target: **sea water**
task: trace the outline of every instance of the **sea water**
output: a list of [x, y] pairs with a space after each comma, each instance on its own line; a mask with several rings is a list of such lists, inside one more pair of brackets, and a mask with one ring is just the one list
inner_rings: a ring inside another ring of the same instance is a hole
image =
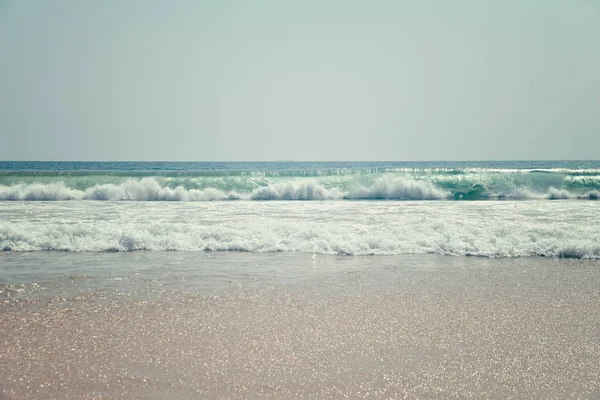
[[562, 162], [384, 163], [92, 163], [0, 162], [0, 327], [4, 352], [0, 351], [0, 397], [33, 398], [138, 397], [143, 398], [297, 397], [561, 397], [598, 398], [600, 235], [600, 162]]
[[[105, 284], [123, 284], [124, 271], [138, 271], [161, 283], [173, 279], [183, 288], [185, 276], [173, 269], [150, 271], [140, 265], [166, 266], [172, 261], [192, 265], [184, 271], [202, 270], [198, 281], [220, 284], [250, 273], [255, 281], [281, 276], [281, 265], [299, 261], [308, 275], [314, 257], [329, 269], [345, 269], [349, 263], [338, 263], [327, 257], [349, 257], [359, 264], [378, 265], [373, 260], [365, 261], [364, 256], [384, 257], [473, 256], [492, 258], [546, 257], [600, 259], [600, 161], [518, 161], [514, 162], [240, 162], [233, 163], [95, 162], [0, 162], [0, 285], [15, 296], [20, 285], [53, 281], [78, 281], [78, 276], [97, 276]], [[275, 263], [264, 255], [304, 254], [308, 256]], [[116, 258], [110, 255], [126, 252], [149, 255]], [[224, 257], [209, 259], [211, 254], [230, 254]], [[265, 270], [255, 268], [260, 264], [271, 265]], [[177, 254], [198, 254], [191, 259]]]

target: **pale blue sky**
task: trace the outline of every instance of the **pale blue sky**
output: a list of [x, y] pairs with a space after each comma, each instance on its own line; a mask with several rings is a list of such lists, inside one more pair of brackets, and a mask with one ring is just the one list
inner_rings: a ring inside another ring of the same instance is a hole
[[347, 1], [329, 0], [182, 1], [0, 0], [0, 159], [9, 160], [431, 160], [530, 159], [598, 159], [600, 152], [600, 2], [596, 0]]

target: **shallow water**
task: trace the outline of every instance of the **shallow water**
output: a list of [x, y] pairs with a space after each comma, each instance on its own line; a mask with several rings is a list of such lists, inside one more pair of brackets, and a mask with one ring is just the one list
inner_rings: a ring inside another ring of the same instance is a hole
[[[294, 288], [323, 287], [328, 291], [355, 284], [373, 289], [387, 289], [399, 280], [406, 284], [408, 279], [425, 283], [424, 279], [434, 284], [441, 282], [454, 283], [464, 278], [465, 274], [489, 277], [504, 270], [522, 271], [533, 277], [537, 274], [542, 283], [547, 273], [557, 270], [600, 270], [600, 260], [555, 259], [538, 257], [508, 258], [453, 257], [433, 255], [369, 256], [356, 257], [299, 253], [191, 252], [155, 252], [77, 253], [53, 252], [0, 252], [0, 298], [7, 304], [45, 304], [53, 301], [76, 302], [80, 300], [98, 300], [115, 297], [142, 298], [173, 294], [184, 295], [206, 295], [244, 290], [259, 290], [276, 287]], [[495, 283], [491, 279], [486, 290], [495, 291]]]
[[180, 398], [484, 398], [597, 398], [600, 393], [600, 308], [600, 261], [546, 258], [491, 258], [423, 255], [356, 257], [294, 253], [232, 253], [134, 252], [110, 253], [6, 252], [0, 255], [0, 274], [4, 282], [0, 312], [0, 371], [0, 397], [9, 399]]

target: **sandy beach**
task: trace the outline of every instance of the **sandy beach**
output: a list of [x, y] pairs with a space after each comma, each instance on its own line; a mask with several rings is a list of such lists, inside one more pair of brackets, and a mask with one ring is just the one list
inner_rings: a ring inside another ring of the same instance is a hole
[[388, 399], [600, 399], [600, 16], [600, 0], [536, 2], [451, 1], [0, 1], [0, 400]]
[[[427, 256], [381, 257], [320, 257], [313, 273], [298, 280], [297, 267], [314, 263], [312, 255], [253, 255], [228, 253], [216, 256], [214, 263], [252, 263], [243, 276], [229, 275], [229, 284], [214, 288], [207, 276], [195, 277], [197, 285], [133, 291], [120, 280], [105, 280], [105, 288], [82, 289], [76, 278], [67, 280], [72, 283], [20, 298], [8, 295], [9, 284], [3, 287], [4, 300], [0, 309], [0, 398], [7, 399], [87, 399], [298, 398], [597, 398], [600, 394], [600, 264], [596, 261], [533, 258], [503, 259]], [[256, 279], [273, 265], [288, 265], [277, 279]], [[106, 255], [113, 263], [145, 255]], [[157, 265], [170, 254], [156, 252]], [[168, 272], [174, 281], [185, 268]], [[37, 257], [4, 253], [3, 262], [12, 257]], [[184, 261], [198, 256], [178, 255]], [[210, 257], [195, 262], [210, 263]], [[151, 269], [138, 275], [148, 276]]]

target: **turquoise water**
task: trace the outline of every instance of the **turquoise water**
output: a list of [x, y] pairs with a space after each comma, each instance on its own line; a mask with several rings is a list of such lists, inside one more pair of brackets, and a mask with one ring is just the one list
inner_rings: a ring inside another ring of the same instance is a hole
[[88, 252], [157, 251], [279, 253], [305, 253], [335, 255], [387, 255], [432, 254], [458, 256], [511, 257], [543, 256], [600, 259], [600, 210], [596, 201], [600, 196], [600, 161], [516, 161], [511, 162], [313, 162], [157, 163], [41, 162], [0, 162], [0, 250], [19, 252], [45, 251]]
[[275, 200], [475, 200], [498, 199], [598, 199], [600, 192], [600, 161], [482, 161], [478, 162], [151, 162], [0, 162], [0, 200], [123, 200], [136, 201]]

